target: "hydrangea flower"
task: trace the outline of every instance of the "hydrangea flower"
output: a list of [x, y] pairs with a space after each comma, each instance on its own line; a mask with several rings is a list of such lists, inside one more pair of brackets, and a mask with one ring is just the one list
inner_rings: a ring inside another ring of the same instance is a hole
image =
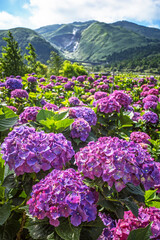
[[71, 132], [70, 134], [72, 138], [78, 138], [82, 141], [86, 141], [86, 140], [88, 137], [91, 130], [91, 128], [88, 122], [82, 118], [77, 118], [72, 124], [71, 128]]
[[60, 225], [59, 218], [63, 217], [67, 218], [70, 217], [71, 224], [75, 226], [79, 226], [83, 222], [88, 221], [86, 222], [94, 221], [96, 218], [97, 210], [96, 203], [98, 199], [98, 193], [92, 190], [87, 186], [83, 182], [83, 177], [72, 168], [65, 170], [57, 170], [55, 169], [37, 184], [33, 186], [33, 190], [31, 194], [31, 199], [27, 203], [29, 206], [29, 211], [32, 216], [40, 219], [44, 219], [45, 217], [49, 218], [50, 224], [56, 227]]
[[36, 106], [34, 107], [27, 107], [19, 116], [19, 124], [23, 124], [28, 122], [29, 120], [34, 121], [36, 121], [36, 117], [38, 113], [39, 110], [41, 110], [41, 108]]
[[146, 150], [143, 149], [139, 144], [132, 142], [127, 142], [126, 140], [120, 139], [116, 137], [100, 137], [97, 142], [89, 142], [87, 146], [80, 149], [80, 151], [75, 154], [75, 163], [78, 167], [78, 171], [83, 173], [84, 176], [91, 179], [95, 179], [95, 177], [102, 178], [105, 183], [106, 181], [111, 188], [114, 184], [117, 191], [121, 191], [125, 186], [125, 184], [129, 182], [135, 185], [143, 184], [145, 189], [148, 190], [156, 185], [160, 184], [160, 174], [159, 170], [158, 165]]
[[68, 99], [70, 104], [74, 106], [75, 106], [80, 104], [80, 100], [76, 97], [71, 97]]
[[118, 102], [119, 102], [120, 105], [126, 108], [129, 104], [130, 105], [132, 100], [130, 96], [125, 93], [121, 90], [115, 90], [109, 97], [114, 99]]
[[150, 238], [150, 239], [159, 240], [160, 238], [160, 209], [158, 209], [154, 207], [146, 208], [140, 207], [139, 210], [139, 214], [137, 218], [135, 217], [131, 211], [126, 211], [125, 210], [123, 219], [119, 219], [117, 223], [116, 222], [116, 227], [112, 229], [113, 235], [114, 235], [113, 240], [127, 240], [128, 237], [130, 233], [130, 231], [140, 228], [145, 228], [149, 223], [153, 222], [151, 226], [151, 229], [152, 235]]
[[157, 123], [159, 119], [158, 120], [158, 115], [155, 113], [151, 111], [147, 112], [142, 116], [143, 120], [144, 120], [148, 123], [149, 122], [155, 124]]
[[146, 101], [144, 104], [143, 108], [146, 110], [150, 109], [151, 108], [156, 109], [157, 107], [157, 102], [151, 101]]
[[45, 171], [51, 168], [62, 169], [66, 162], [70, 161], [74, 154], [74, 151], [72, 147], [71, 142], [66, 139], [61, 133], [57, 134], [51, 133], [45, 133], [44, 131], [38, 132], [33, 128], [25, 126], [21, 126], [19, 127], [15, 127], [8, 135], [5, 139], [2, 145], [2, 150], [3, 158], [9, 166], [9, 168], [14, 170], [17, 175], [21, 175], [25, 173], [38, 172], [42, 169]]
[[70, 90], [74, 87], [75, 83], [70, 81], [68, 81], [64, 86], [64, 87], [66, 90]]
[[149, 101], [157, 102], [158, 101], [158, 97], [154, 95], [149, 95], [145, 97], [142, 101], [144, 103], [148, 102]]
[[159, 95], [159, 90], [154, 88], [153, 88], [149, 90], [148, 93], [148, 94], [153, 95]]
[[114, 98], [104, 97], [106, 98], [102, 98], [98, 100], [98, 101], [94, 104], [98, 106], [97, 109], [98, 112], [103, 112], [107, 114], [107, 113], [111, 113], [115, 111], [118, 112], [120, 112], [121, 106], [118, 101], [117, 102]]
[[90, 126], [92, 125], [96, 125], [97, 120], [97, 116], [94, 111], [90, 108], [84, 107], [73, 107], [69, 109], [69, 116], [73, 118], [82, 118], [86, 120], [89, 124]]
[[20, 89], [16, 89], [12, 91], [11, 94], [11, 98], [22, 98], [20, 99], [24, 98], [28, 99], [28, 92], [25, 90]]
[[77, 79], [77, 81], [82, 82], [86, 81], [85, 80], [85, 77], [83, 76], [78, 76]]
[[47, 80], [45, 78], [41, 78], [40, 77], [39, 82], [45, 82]]
[[109, 85], [107, 84], [101, 84], [103, 85], [98, 85], [97, 88], [98, 89], [104, 90], [108, 90], [109, 89]]
[[95, 92], [94, 96], [95, 100], [99, 100], [99, 99], [107, 97], [107, 93], [106, 92], [98, 91], [99, 92]]
[[5, 83], [5, 87], [10, 90], [21, 89], [22, 89], [23, 85], [20, 80], [12, 78], [8, 78], [10, 79], [7, 79]]
[[115, 222], [111, 217], [106, 215], [105, 213], [99, 212], [98, 216], [100, 217], [103, 223], [103, 224], [107, 227], [103, 229], [102, 233], [97, 240], [112, 240], [114, 236], [113, 234], [113, 230], [112, 230], [115, 226]]
[[32, 76], [29, 76], [27, 79], [28, 82], [33, 83], [37, 82], [37, 78]]
[[132, 132], [130, 135], [130, 140], [136, 142], [137, 143], [141, 143], [150, 144], [150, 142], [148, 140], [152, 138], [147, 134], [145, 132], [141, 132], [139, 131], [137, 132]]
[[46, 103], [43, 107], [43, 109], [51, 110], [56, 111], [60, 110], [59, 109], [57, 105], [50, 103]]

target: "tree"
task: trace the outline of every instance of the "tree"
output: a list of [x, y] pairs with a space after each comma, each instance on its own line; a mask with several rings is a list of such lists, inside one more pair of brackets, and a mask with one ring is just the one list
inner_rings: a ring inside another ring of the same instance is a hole
[[26, 48], [29, 52], [29, 55], [25, 54], [24, 58], [27, 60], [28, 64], [28, 68], [29, 72], [35, 72], [36, 70], [37, 64], [37, 60], [36, 62], [37, 55], [35, 51], [35, 49], [31, 43], [30, 42]]
[[62, 71], [61, 71], [63, 76], [70, 78], [73, 76], [78, 77], [80, 75], [85, 75], [89, 74], [87, 72], [82, 65], [78, 65], [78, 63], [73, 63], [73, 65], [70, 61], [66, 60], [67, 61], [64, 61], [62, 69]]
[[11, 32], [9, 30], [8, 32], [8, 37], [4, 37], [3, 39], [7, 42], [7, 45], [2, 47], [2, 56], [0, 59], [1, 66], [5, 76], [16, 75], [22, 75], [24, 74], [24, 70], [25, 64], [24, 66], [23, 58], [21, 54], [21, 50], [18, 45], [18, 44], [17, 40], [16, 42]]
[[62, 66], [63, 62], [63, 61], [62, 57], [55, 52], [53, 51], [51, 51], [50, 56], [50, 58], [47, 62], [49, 66], [50, 72], [52, 74], [54, 74], [58, 76], [59, 74], [59, 72]]

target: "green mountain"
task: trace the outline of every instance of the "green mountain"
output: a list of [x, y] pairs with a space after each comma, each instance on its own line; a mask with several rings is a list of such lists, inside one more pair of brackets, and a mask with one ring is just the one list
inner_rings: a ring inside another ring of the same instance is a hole
[[[36, 51], [37, 56], [37, 60], [39, 60], [43, 63], [47, 63], [46, 62], [49, 58], [51, 50], [52, 51], [58, 52], [58, 50], [56, 49], [40, 35], [36, 32], [33, 30], [26, 28], [14, 28], [9, 30], [11, 32], [12, 32], [14, 38], [18, 43], [18, 44], [22, 51], [22, 54], [27, 53], [26, 46], [28, 46], [28, 43], [31, 43], [35, 49]], [[0, 52], [2, 52], [2, 47], [6, 45], [6, 41], [3, 40], [3, 37], [8, 37], [8, 30], [0, 30]]]
[[71, 24], [53, 25], [48, 26], [35, 30], [40, 34], [48, 41], [54, 46], [55, 46], [64, 54], [66, 58], [79, 61], [104, 63], [118, 61], [127, 59], [131, 59], [133, 57], [144, 57], [156, 53], [154, 54], [160, 53], [160, 30], [155, 28], [144, 27], [130, 22], [124, 21], [120, 21], [112, 24], [108, 24], [103, 22], [93, 21], [89, 21], [83, 23], [79, 22], [69, 23]]

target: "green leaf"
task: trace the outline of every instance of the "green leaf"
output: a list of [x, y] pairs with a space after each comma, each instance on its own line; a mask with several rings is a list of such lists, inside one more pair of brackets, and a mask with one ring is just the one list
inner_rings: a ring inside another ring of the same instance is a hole
[[52, 118], [56, 115], [55, 114], [54, 112], [42, 109], [42, 111], [41, 109], [37, 115], [36, 120], [37, 121], [39, 122], [41, 120], [54, 119]]
[[69, 114], [69, 111], [65, 111], [65, 112], [58, 113], [54, 115], [53, 119], [56, 121], [57, 121], [67, 118]]
[[68, 119], [63, 119], [56, 122], [55, 121], [56, 129], [57, 130], [64, 129], [70, 126], [74, 121], [74, 119], [70, 119], [66, 118]]
[[151, 190], [145, 191], [145, 201], [147, 201], [155, 198], [156, 197], [156, 193], [157, 189], [153, 190]]
[[4, 131], [12, 127], [16, 124], [18, 118], [17, 117], [14, 117], [10, 118], [0, 119], [0, 131]]
[[5, 115], [5, 118], [12, 118], [17, 116], [14, 111], [9, 108], [5, 106], [3, 106], [3, 111]]
[[150, 240], [150, 236], [152, 235], [151, 228], [151, 224], [150, 224], [145, 228], [141, 228], [131, 231], [127, 239], [128, 240], [143, 240], [141, 239], [146, 240]]
[[81, 228], [80, 226], [78, 227], [73, 226], [68, 220], [69, 219], [66, 219], [62, 222], [61, 222], [59, 226], [55, 228], [55, 229], [57, 233], [62, 239], [67, 240], [79, 240], [80, 236]]
[[10, 189], [15, 187], [16, 185], [16, 183], [15, 178], [13, 173], [9, 175], [4, 179], [2, 186], [7, 188]]
[[4, 179], [4, 174], [5, 168], [4, 164], [5, 162], [2, 158], [0, 154], [0, 183], [2, 183]]
[[145, 201], [144, 194], [145, 194], [142, 190], [140, 186], [136, 186], [131, 183], [127, 183], [126, 186], [126, 188], [124, 190], [128, 192], [133, 198], [140, 202], [144, 202]]
[[46, 239], [48, 236], [49, 235], [53, 232], [54, 232], [54, 227], [51, 225], [50, 225], [48, 221], [42, 220], [33, 219], [29, 219], [29, 223], [28, 221], [26, 228], [29, 230], [30, 236], [34, 239]]
[[0, 225], [3, 225], [6, 221], [10, 215], [11, 211], [10, 208], [10, 204], [8, 203], [6, 204], [5, 204], [1, 207], [0, 208]]
[[135, 217], [138, 217], [138, 207], [136, 203], [135, 203], [131, 197], [123, 199], [120, 200], [124, 203], [125, 203], [126, 206], [131, 210]]
[[51, 128], [52, 130], [55, 125], [55, 121], [52, 119], [48, 119], [46, 120], [42, 120], [38, 121], [41, 122], [39, 123], [51, 130]]

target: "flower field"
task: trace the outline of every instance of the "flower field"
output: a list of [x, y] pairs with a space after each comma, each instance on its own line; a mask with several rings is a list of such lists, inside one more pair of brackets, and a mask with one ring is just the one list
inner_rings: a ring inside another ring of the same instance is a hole
[[0, 167], [0, 240], [100, 240], [160, 240], [160, 125], [159, 121], [160, 115], [160, 76], [139, 76], [131, 74], [121, 74], [113, 76], [96, 75], [72, 77], [70, 80], [66, 77], [52, 75], [48, 79], [34, 73], [23, 76], [12, 76], [0, 80], [0, 132], [1, 144]]

